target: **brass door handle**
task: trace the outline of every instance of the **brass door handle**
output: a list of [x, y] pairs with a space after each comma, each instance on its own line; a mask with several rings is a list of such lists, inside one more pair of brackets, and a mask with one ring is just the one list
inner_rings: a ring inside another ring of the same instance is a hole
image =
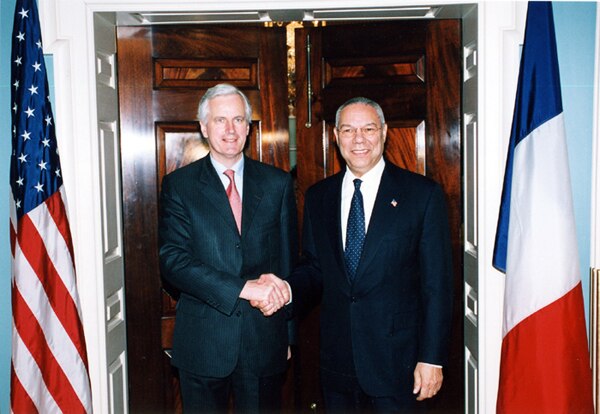
[[307, 65], [307, 121], [305, 124], [305, 128], [311, 128], [312, 124], [312, 97], [313, 93], [312, 89], [311, 72], [311, 49], [310, 34], [308, 34], [306, 40]]

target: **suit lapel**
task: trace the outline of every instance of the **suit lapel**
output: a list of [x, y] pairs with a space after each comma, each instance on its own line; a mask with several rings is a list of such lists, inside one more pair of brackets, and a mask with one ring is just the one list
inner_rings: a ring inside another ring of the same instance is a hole
[[201, 186], [200, 190], [207, 200], [214, 206], [215, 210], [229, 226], [233, 228], [237, 232], [237, 227], [224, 187], [213, 166], [208, 155], [201, 160], [200, 176], [199, 181]]
[[246, 234], [250, 228], [252, 222], [264, 195], [264, 192], [260, 184], [262, 178], [259, 172], [255, 167], [255, 161], [252, 160], [246, 157], [244, 161], [244, 179], [243, 190], [242, 213], [242, 235]]
[[403, 194], [398, 190], [399, 186], [395, 185], [393, 177], [391, 176], [388, 164], [384, 170], [379, 187], [364, 244], [363, 249], [355, 278], [355, 280], [359, 278], [370, 262], [376, 255], [383, 237], [393, 225], [398, 216], [397, 207], [402, 203]]
[[343, 279], [341, 282], [340, 287], [349, 294], [350, 290], [350, 284], [347, 275], [344, 254], [341, 227], [341, 196], [342, 184], [344, 172], [335, 175], [330, 189], [326, 193], [324, 197], [323, 213], [325, 216], [324, 221], [327, 225], [326, 233], [328, 234], [331, 247], [338, 265], [338, 268], [342, 270], [340, 273]]
[[329, 227], [327, 231], [330, 237], [330, 242], [336, 257], [342, 266], [345, 267], [341, 228], [341, 191], [343, 176], [343, 174], [339, 174], [333, 184], [332, 189], [334, 191], [328, 191], [325, 197], [325, 204], [323, 213], [327, 215], [324, 223], [328, 223]]

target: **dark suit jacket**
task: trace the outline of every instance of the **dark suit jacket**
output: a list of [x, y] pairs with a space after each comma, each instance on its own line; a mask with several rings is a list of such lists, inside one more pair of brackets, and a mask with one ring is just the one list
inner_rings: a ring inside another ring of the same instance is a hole
[[443, 191], [432, 180], [399, 168], [386, 161], [354, 283], [350, 283], [346, 273], [340, 223], [340, 209], [343, 172], [319, 182], [307, 191], [305, 201], [303, 236], [304, 265], [296, 270], [289, 281], [292, 286], [294, 308], [307, 308], [316, 291], [321, 300], [321, 340], [320, 350], [323, 379], [328, 386], [340, 387], [334, 383], [345, 376], [355, 376], [365, 393], [374, 396], [408, 395], [412, 400], [413, 372], [417, 362], [445, 365], [452, 308], [452, 279], [450, 238]]
[[242, 232], [240, 236], [222, 183], [208, 156], [164, 176], [160, 201], [160, 260], [162, 277], [182, 293], [177, 304], [172, 365], [199, 375], [215, 377], [224, 377], [230, 374], [238, 363], [260, 375], [271, 375], [285, 371], [288, 339], [285, 311], [267, 318], [238, 297], [246, 281], [270, 272], [282, 277], [287, 277], [293, 265], [296, 248], [296, 209], [291, 176], [281, 170], [247, 158], [244, 165]]

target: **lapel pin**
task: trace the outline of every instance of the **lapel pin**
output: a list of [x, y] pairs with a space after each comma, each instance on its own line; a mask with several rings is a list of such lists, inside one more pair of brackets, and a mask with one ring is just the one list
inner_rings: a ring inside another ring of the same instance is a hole
[[394, 198], [391, 202], [391, 205], [394, 207], [396, 207], [398, 203], [397, 202]]

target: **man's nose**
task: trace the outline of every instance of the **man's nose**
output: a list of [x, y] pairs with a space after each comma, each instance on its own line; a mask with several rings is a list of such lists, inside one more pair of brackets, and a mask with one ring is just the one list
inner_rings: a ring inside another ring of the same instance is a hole
[[354, 138], [354, 142], [360, 142], [364, 141], [365, 137], [364, 136], [361, 128], [357, 128]]

